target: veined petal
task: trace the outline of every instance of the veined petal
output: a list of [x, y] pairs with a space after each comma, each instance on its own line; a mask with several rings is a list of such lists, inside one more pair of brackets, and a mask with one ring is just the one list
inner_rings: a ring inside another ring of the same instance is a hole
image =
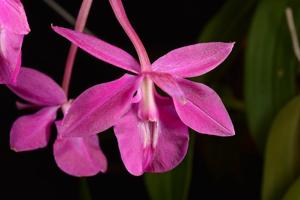
[[15, 121], [12, 127], [10, 134], [10, 143], [11, 149], [18, 152], [23, 151], [27, 151], [45, 147], [48, 143], [51, 130], [51, 126], [54, 121], [56, 117], [56, 113], [59, 107], [58, 106], [54, 107], [47, 107], [42, 109], [36, 113], [31, 115], [22, 116]]
[[67, 173], [67, 174], [80, 177], [85, 176], [91, 176], [95, 175], [100, 172], [105, 172], [107, 169], [107, 162], [106, 158], [101, 149], [99, 145], [98, 136], [90, 136], [88, 137], [78, 137], [62, 138], [58, 137], [54, 144], [54, 155], [56, 162], [60, 169]]
[[165, 172], [170, 170], [177, 166], [182, 161], [186, 154], [189, 140], [188, 129], [181, 121], [178, 117], [171, 100], [167, 98], [158, 97], [156, 98], [159, 115], [159, 120], [156, 122], [142, 121], [138, 118], [137, 111], [138, 107], [137, 104], [133, 104], [131, 110], [125, 115], [122, 118], [114, 127], [115, 134], [117, 138], [122, 159], [128, 171], [132, 174], [137, 176], [141, 175], [145, 172]]
[[153, 71], [171, 73], [169, 74], [177, 75], [181, 77], [193, 77], [198, 76], [204, 74], [213, 69], [223, 62], [228, 56], [232, 50], [234, 43], [210, 42], [212, 43], [201, 43], [180, 48], [174, 50], [168, 53], [157, 60], [152, 64]]
[[164, 91], [171, 96], [181, 102], [184, 103], [186, 102], [184, 95], [184, 94], [181, 89], [177, 83], [176, 78], [171, 75], [172, 74], [155, 72], [150, 72], [149, 75], [152, 81]]
[[16, 34], [5, 30], [0, 30], [0, 83], [13, 84], [15, 84], [17, 76], [19, 72], [21, 63], [21, 48], [23, 41], [23, 35]]
[[95, 57], [106, 62], [121, 68], [132, 72], [138, 74], [140, 71], [140, 67], [138, 63], [131, 55], [119, 48], [103, 41], [101, 39], [79, 32], [74, 31], [70, 29], [54, 26], [53, 25], [53, 30], [57, 33], [64, 37], [82, 49]]
[[231, 136], [235, 134], [233, 125], [229, 116], [220, 98], [212, 89], [205, 85], [200, 83], [195, 83], [191, 81], [183, 79], [178, 79], [178, 83], [185, 95], [187, 102], [184, 104], [175, 99], [173, 99], [175, 106], [177, 112], [181, 120], [188, 126], [198, 132], [211, 135], [224, 136]]
[[33, 104], [43, 106], [53, 106], [62, 104], [67, 101], [67, 99], [64, 92], [60, 86], [48, 76], [36, 70], [28, 68], [22, 67], [20, 71], [16, 85], [7, 85], [17, 95]]
[[0, 11], [1, 9], [0, 16], [0, 29], [6, 29], [10, 31], [11, 32], [18, 34], [27, 34], [30, 30], [27, 20], [27, 18], [22, 4], [20, 0], [1, 0], [0, 3]]
[[88, 89], [77, 98], [73, 102], [62, 123], [61, 132], [62, 136], [76, 136], [74, 137], [93, 135], [103, 131], [109, 128], [115, 124], [125, 112], [129, 109], [134, 93], [139, 86], [140, 82], [140, 78], [127, 74], [119, 79], [108, 83], [100, 84]]

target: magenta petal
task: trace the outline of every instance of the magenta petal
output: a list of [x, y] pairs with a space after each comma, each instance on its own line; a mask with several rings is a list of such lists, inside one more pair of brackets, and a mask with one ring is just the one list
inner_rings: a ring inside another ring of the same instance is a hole
[[56, 162], [60, 169], [67, 173], [67, 174], [80, 177], [85, 176], [91, 176], [95, 175], [99, 172], [105, 172], [107, 168], [107, 162], [106, 158], [101, 149], [99, 145], [98, 136], [90, 136], [88, 137], [79, 137], [61, 138], [57, 138], [54, 144], [54, 154]]
[[21, 63], [21, 48], [24, 36], [3, 30], [1, 31], [0, 29], [0, 83], [13, 84], [15, 84], [17, 76], [18, 75]]
[[65, 94], [61, 87], [54, 81], [46, 75], [36, 70], [28, 68], [22, 67], [20, 71], [16, 85], [9, 85], [8, 87], [17, 95], [33, 104], [43, 106], [51, 106], [58, 105], [62, 104], [67, 101]]
[[35, 114], [19, 117], [14, 123], [11, 130], [10, 135], [10, 143], [11, 149], [18, 152], [21, 151], [25, 151], [32, 150], [45, 147], [48, 143], [51, 130], [51, 126], [54, 121], [56, 117], [56, 113], [59, 107], [48, 107], [42, 109]]
[[131, 110], [115, 125], [114, 129], [117, 139], [122, 159], [128, 171], [132, 174], [138, 176], [146, 172], [165, 172], [170, 170], [177, 166], [182, 161], [186, 154], [189, 140], [188, 129], [181, 121], [178, 117], [171, 100], [166, 98], [162, 98], [156, 98], [158, 107], [159, 117], [159, 121], [157, 122], [141, 121], [137, 115], [137, 104], [134, 104]]
[[174, 50], [163, 56], [154, 62], [152, 66], [154, 71], [165, 72], [183, 77], [193, 77], [201, 75], [213, 69], [223, 62], [227, 57], [230, 53], [233, 47], [234, 43], [210, 42], [212, 43], [201, 43], [180, 48]]
[[220, 98], [212, 89], [205, 85], [200, 83], [195, 83], [191, 81], [183, 79], [179, 79], [178, 83], [185, 95], [187, 102], [183, 104], [175, 99], [173, 99], [175, 106], [177, 112], [181, 120], [188, 126], [198, 132], [211, 135], [224, 136], [231, 136], [235, 134], [233, 125], [229, 116]]
[[73, 43], [85, 51], [99, 59], [116, 66], [121, 68], [138, 74], [140, 70], [139, 64], [131, 55], [119, 48], [103, 41], [98, 38], [79, 32], [73, 31], [73, 30], [55, 26], [52, 26], [53, 30]]
[[113, 126], [116, 122], [128, 109], [132, 100], [134, 92], [136, 91], [140, 83], [140, 78], [127, 74], [119, 79], [111, 82], [97, 85], [87, 90], [74, 100], [62, 123], [61, 132], [62, 136], [86, 136], [96, 134], [105, 130]]
[[20, 0], [1, 0], [0, 3], [0, 11], [1, 9], [0, 16], [0, 29], [6, 29], [10, 31], [11, 32], [19, 34], [27, 34], [30, 30], [27, 20], [25, 12], [22, 4]]

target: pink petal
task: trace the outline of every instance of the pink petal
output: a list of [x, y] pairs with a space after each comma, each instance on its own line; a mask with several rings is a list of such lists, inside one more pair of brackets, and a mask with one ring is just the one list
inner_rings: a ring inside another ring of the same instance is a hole
[[105, 172], [107, 169], [107, 161], [105, 156], [100, 148], [99, 143], [97, 136], [90, 136], [88, 137], [83, 137], [57, 138], [54, 144], [54, 154], [56, 162], [60, 169], [67, 173], [67, 174], [80, 177], [85, 176], [91, 176], [95, 175], [100, 172]]
[[210, 42], [212, 43], [201, 43], [180, 48], [174, 50], [163, 56], [154, 62], [152, 66], [154, 71], [165, 72], [183, 77], [193, 77], [201, 75], [213, 69], [223, 62], [227, 57], [230, 53], [235, 43]]
[[184, 103], [186, 102], [183, 91], [181, 89], [177, 83], [177, 82], [176, 78], [171, 75], [167, 73], [164, 73], [150, 72], [149, 75], [150, 76], [152, 81], [154, 81], [154, 83], [164, 91], [174, 98]]
[[75, 99], [65, 117], [61, 129], [61, 134], [64, 136], [86, 136], [96, 134], [105, 130], [109, 128], [115, 124], [119, 119], [128, 109], [134, 93], [137, 89], [140, 83], [140, 79], [135, 76], [129, 75], [127, 74], [119, 79], [111, 82], [97, 85], [87, 90]]
[[0, 30], [2, 29], [6, 29], [11, 32], [19, 34], [27, 34], [30, 30], [27, 20], [25, 12], [22, 4], [20, 0], [1, 0], [0, 3], [0, 11], [1, 9], [0, 16]]
[[51, 130], [51, 126], [54, 121], [56, 117], [56, 113], [59, 107], [46, 107], [34, 114], [30, 115], [23, 116], [17, 119], [14, 123], [11, 130], [10, 135], [10, 143], [11, 149], [18, 152], [21, 151], [25, 151], [32, 150], [45, 147], [48, 143]]
[[105, 42], [98, 38], [79, 32], [73, 31], [73, 30], [55, 26], [52, 26], [53, 30], [73, 43], [85, 51], [99, 59], [116, 66], [134, 73], [139, 73], [140, 69], [138, 62], [130, 55], [128, 53], [117, 47]]
[[17, 76], [19, 72], [21, 63], [21, 48], [24, 36], [3, 30], [1, 31], [0, 29], [0, 83], [13, 84], [15, 84]]
[[132, 174], [138, 176], [146, 172], [165, 172], [170, 170], [177, 166], [182, 161], [186, 154], [189, 140], [188, 129], [181, 121], [178, 117], [171, 100], [166, 98], [156, 97], [159, 115], [159, 121], [156, 122], [142, 121], [138, 118], [137, 114], [138, 104], [133, 104], [132, 109], [115, 125], [114, 129], [117, 139], [122, 159], [128, 171]]
[[17, 95], [33, 104], [43, 106], [49, 106], [60, 105], [67, 101], [65, 94], [61, 87], [54, 81], [46, 75], [36, 70], [28, 68], [22, 67], [20, 71], [16, 85], [9, 85], [8, 87]]
[[200, 83], [195, 83], [191, 81], [183, 79], [179, 79], [178, 83], [180, 87], [184, 93], [187, 101], [185, 104], [174, 99], [173, 99], [175, 106], [177, 112], [181, 120], [188, 126], [198, 132], [211, 135], [224, 136], [231, 136], [235, 134], [233, 125], [229, 116], [220, 98], [212, 89], [205, 85]]

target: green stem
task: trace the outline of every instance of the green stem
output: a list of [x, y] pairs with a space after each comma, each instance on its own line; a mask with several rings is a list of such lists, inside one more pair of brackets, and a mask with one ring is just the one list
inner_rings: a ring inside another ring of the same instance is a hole
[[83, 200], [92, 200], [92, 198], [89, 187], [88, 182], [86, 178], [80, 178], [79, 181], [79, 191], [80, 199]]

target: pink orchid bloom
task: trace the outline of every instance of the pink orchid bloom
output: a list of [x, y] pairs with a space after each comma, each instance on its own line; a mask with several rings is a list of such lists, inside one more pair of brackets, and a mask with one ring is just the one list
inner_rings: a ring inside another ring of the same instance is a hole
[[[20, 109], [29, 108], [40, 109], [34, 114], [23, 116], [17, 119], [11, 128], [10, 143], [12, 149], [18, 152], [32, 150], [45, 147], [48, 143], [51, 131], [51, 125], [56, 121], [57, 112], [60, 108], [67, 109], [69, 103], [68, 102], [65, 94], [61, 87], [49, 77], [46, 75], [33, 69], [22, 67], [16, 84], [7, 86], [17, 95], [28, 102], [27, 104], [18, 104]], [[98, 138], [97, 136], [65, 138], [64, 139], [59, 134], [54, 144], [54, 154], [56, 162], [63, 171], [74, 176], [91, 176], [96, 174], [100, 171], [104, 172], [107, 168], [107, 162], [105, 157], [100, 148]], [[57, 124], [59, 130], [59, 122], [57, 122]]]
[[[203, 84], [193, 82], [184, 78], [199, 76], [213, 69], [223, 62], [230, 53], [234, 44], [217, 42], [197, 44], [176, 49], [172, 51], [150, 64], [149, 60], [143, 45], [128, 20], [122, 4], [120, 0], [110, 0], [112, 7], [119, 21], [136, 48], [140, 60], [140, 64], [130, 55], [124, 51], [97, 38], [65, 28], [53, 27], [55, 31], [95, 57], [116, 66], [136, 74], [136, 76], [127, 74], [117, 80], [107, 83], [100, 84], [90, 88], [74, 100], [62, 123], [60, 131], [63, 137], [85, 137], [96, 134], [114, 126], [114, 131], [117, 138], [122, 159], [128, 171], [134, 175], [140, 175], [146, 172], [164, 172], [172, 169], [182, 161], [186, 154], [189, 140], [188, 127], [200, 133], [221, 136], [234, 136], [234, 129], [230, 118], [219, 96], [210, 88]], [[158, 86], [172, 98], [160, 96], [155, 90], [154, 84]]]
[[30, 30], [27, 20], [25, 12], [22, 4], [20, 0], [0, 0], [0, 11], [1, 9], [0, 16], [0, 83], [4, 83], [13, 84], [15, 83], [18, 75], [21, 63], [21, 48], [23, 41], [24, 35], [28, 34]]

